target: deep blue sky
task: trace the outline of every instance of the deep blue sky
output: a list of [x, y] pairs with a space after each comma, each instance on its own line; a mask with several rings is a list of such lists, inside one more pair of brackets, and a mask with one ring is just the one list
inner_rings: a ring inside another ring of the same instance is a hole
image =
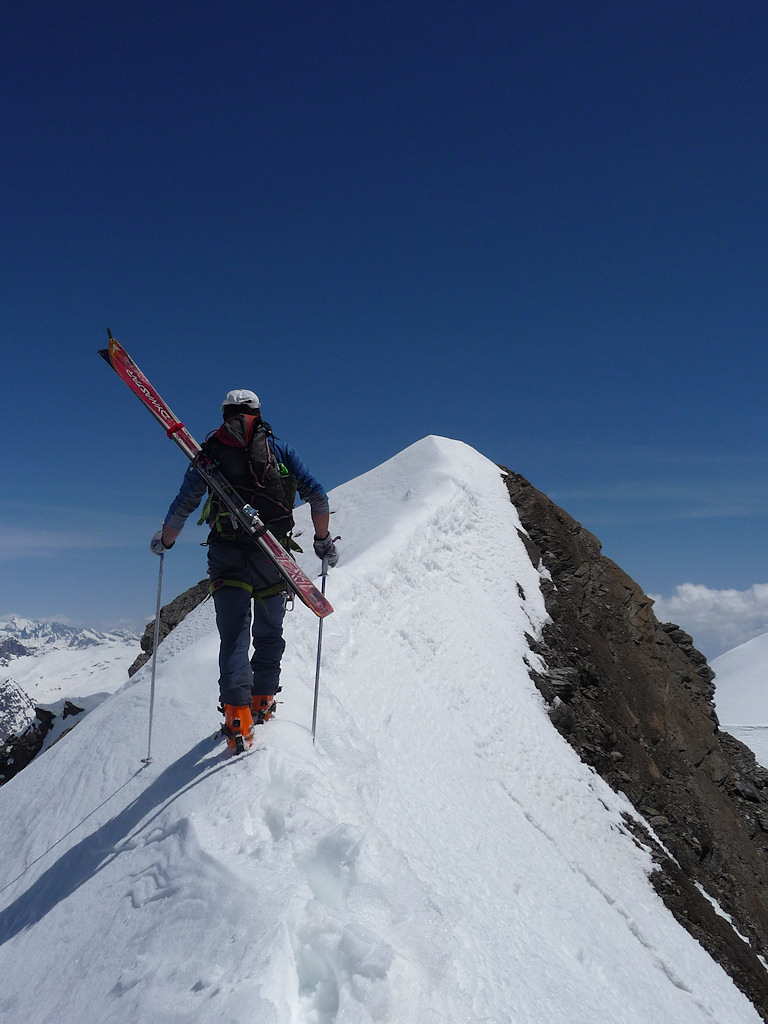
[[[605, 550], [652, 593], [667, 593], [685, 581], [740, 590], [768, 579], [764, 379], [768, 318], [768, 5], [763, 2], [399, 1], [42, 3], [32, 0], [0, 12], [0, 86], [4, 98], [0, 152], [4, 467], [0, 517], [2, 568], [0, 614], [59, 615], [95, 624], [142, 621], [153, 612], [155, 563], [146, 547], [180, 482], [184, 459], [97, 356], [109, 325], [195, 435], [215, 427], [221, 398], [232, 386], [256, 389], [277, 432], [292, 441], [328, 488], [362, 473], [429, 432], [457, 437], [525, 475], [602, 538]], [[167, 569], [169, 595], [203, 575], [202, 537], [190, 527]]]

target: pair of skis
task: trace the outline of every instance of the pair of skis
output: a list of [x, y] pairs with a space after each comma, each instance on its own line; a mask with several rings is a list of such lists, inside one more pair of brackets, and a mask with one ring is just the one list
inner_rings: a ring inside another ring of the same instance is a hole
[[334, 610], [325, 596], [306, 575], [277, 540], [267, 529], [255, 510], [242, 499], [226, 479], [214, 461], [206, 454], [184, 425], [173, 413], [123, 347], [108, 330], [109, 347], [99, 352], [129, 388], [142, 402], [166, 431], [167, 435], [178, 445], [207, 485], [220, 499], [229, 511], [253, 538], [280, 573], [292, 592], [321, 619]]

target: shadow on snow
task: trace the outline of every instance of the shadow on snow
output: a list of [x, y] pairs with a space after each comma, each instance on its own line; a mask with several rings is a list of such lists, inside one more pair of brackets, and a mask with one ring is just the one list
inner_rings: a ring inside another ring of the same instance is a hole
[[[225, 753], [213, 760], [202, 758], [211, 751], [211, 739], [206, 738], [169, 766], [131, 803], [118, 814], [68, 850], [37, 879], [26, 891], [0, 912], [0, 946], [25, 929], [35, 924], [126, 850], [133, 848], [133, 844], [124, 845], [139, 824], [144, 830], [177, 798], [232, 761]], [[12, 880], [2, 888], [7, 889], [22, 877], [33, 865], [46, 856], [60, 843], [146, 770], [142, 768]]]

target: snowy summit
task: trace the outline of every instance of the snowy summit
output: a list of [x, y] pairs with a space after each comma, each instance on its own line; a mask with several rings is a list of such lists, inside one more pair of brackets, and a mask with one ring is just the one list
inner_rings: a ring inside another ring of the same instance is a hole
[[712, 666], [716, 673], [717, 683], [716, 697], [717, 711], [722, 726], [752, 749], [761, 765], [768, 769], [768, 660], [768, 634], [762, 634], [722, 655], [713, 661]]
[[[141, 767], [147, 744], [149, 665], [0, 791], [0, 976], [0, 1022], [258, 1022], [262, 1024], [459, 1024], [603, 1024], [759, 1024], [758, 1013], [696, 941], [676, 923], [650, 885], [651, 858], [624, 823], [634, 809], [585, 765], [552, 726], [528, 669], [541, 667], [525, 637], [538, 635], [546, 619], [539, 568], [532, 565], [498, 467], [462, 443], [431, 436], [330, 495], [342, 559], [327, 581], [335, 613], [325, 622], [317, 746], [310, 734], [318, 620], [300, 606], [289, 616], [280, 710], [248, 753], [232, 759], [217, 738], [217, 636], [210, 601], [196, 608], [159, 648], [152, 764]], [[311, 553], [302, 560], [308, 572], [318, 571]]]

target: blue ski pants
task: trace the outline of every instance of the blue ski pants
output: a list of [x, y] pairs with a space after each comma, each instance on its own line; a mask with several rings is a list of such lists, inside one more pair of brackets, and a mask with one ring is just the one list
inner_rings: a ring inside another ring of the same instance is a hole
[[[270, 695], [278, 692], [281, 660], [284, 651], [283, 626], [286, 597], [284, 593], [263, 597], [258, 597], [258, 592], [279, 583], [281, 576], [259, 548], [242, 549], [223, 542], [209, 544], [208, 571], [213, 590], [213, 597], [220, 640], [219, 663], [219, 682], [221, 702], [237, 706], [250, 705], [252, 695]], [[251, 639], [255, 650], [249, 659]]]

